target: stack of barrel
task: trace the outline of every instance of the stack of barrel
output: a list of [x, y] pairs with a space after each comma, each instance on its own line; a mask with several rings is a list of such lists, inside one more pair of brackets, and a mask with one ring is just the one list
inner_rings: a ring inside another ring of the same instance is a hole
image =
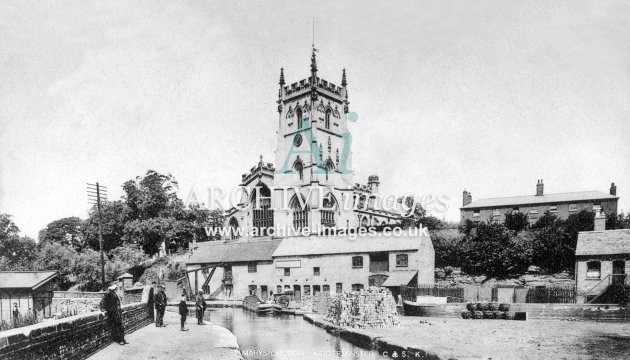
[[369, 289], [348, 293], [338, 294], [330, 299], [326, 319], [327, 320], [337, 325], [358, 328], [369, 328], [394, 326], [399, 324], [399, 317], [397, 313], [396, 304], [394, 299], [389, 290], [384, 288], [370, 287]]
[[482, 301], [481, 302], [471, 303], [467, 303], [466, 310], [462, 311], [461, 315], [463, 319], [498, 319], [515, 320], [515, 313], [510, 310], [510, 303], [502, 303]]

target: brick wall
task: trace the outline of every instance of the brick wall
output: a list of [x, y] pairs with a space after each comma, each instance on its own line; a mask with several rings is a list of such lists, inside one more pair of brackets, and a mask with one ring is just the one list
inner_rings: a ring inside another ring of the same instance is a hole
[[[85, 359], [112, 342], [104, 314], [99, 311], [87, 314], [74, 316], [58, 320], [51, 320], [21, 328], [0, 332], [0, 360], [13, 359]], [[153, 312], [151, 307], [145, 303], [123, 305], [123, 319], [126, 335], [153, 322]]]

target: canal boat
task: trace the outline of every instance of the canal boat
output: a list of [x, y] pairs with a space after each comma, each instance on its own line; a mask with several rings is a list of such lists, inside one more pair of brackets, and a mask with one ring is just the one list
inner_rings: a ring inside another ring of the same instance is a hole
[[415, 302], [407, 300], [403, 300], [403, 311], [405, 316], [422, 316], [426, 317], [435, 316], [442, 316], [446, 314], [446, 309], [447, 297], [429, 297], [431, 296], [421, 297], [419, 296]]
[[270, 314], [273, 313], [274, 309], [272, 304], [264, 303], [255, 295], [247, 295], [243, 300], [243, 308], [247, 310], [252, 311], [260, 315]]

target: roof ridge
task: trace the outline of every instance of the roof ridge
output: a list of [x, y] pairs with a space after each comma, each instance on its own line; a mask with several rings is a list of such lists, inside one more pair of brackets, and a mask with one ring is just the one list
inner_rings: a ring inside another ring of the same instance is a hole
[[483, 200], [492, 200], [497, 199], [512, 198], [533, 197], [542, 197], [550, 195], [560, 195], [571, 194], [588, 193], [592, 193], [596, 192], [611, 196], [615, 196], [613, 195], [607, 194], [604, 192], [600, 190], [588, 190], [586, 191], [577, 191], [569, 192], [551, 193], [540, 195], [533, 194], [531, 195], [523, 195], [505, 196], [486, 198], [481, 198], [474, 201], [472, 202]]

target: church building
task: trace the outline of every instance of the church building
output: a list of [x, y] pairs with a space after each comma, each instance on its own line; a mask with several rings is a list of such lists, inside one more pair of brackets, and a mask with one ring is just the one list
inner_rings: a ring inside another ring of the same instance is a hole
[[288, 85], [281, 68], [277, 106], [278, 116], [276, 149], [274, 163], [260, 161], [241, 177], [239, 201], [226, 214], [224, 228], [230, 232], [223, 240], [198, 243], [187, 261], [189, 289], [194, 292], [201, 287], [214, 299], [240, 299], [249, 294], [257, 294], [264, 300], [273, 292], [292, 290], [296, 299], [319, 292], [339, 292], [356, 290], [370, 286], [386, 286], [394, 288], [403, 285], [434, 283], [434, 252], [430, 237], [420, 231], [396, 229], [397, 233], [374, 232], [357, 236], [359, 229], [401, 224], [403, 209], [386, 206], [378, 196], [380, 180], [376, 175], [370, 176], [366, 185], [355, 183], [352, 170], [352, 139], [347, 125], [350, 118], [346, 72], [342, 69], [340, 86], [319, 77], [316, 56], [313, 48], [309, 77]]

